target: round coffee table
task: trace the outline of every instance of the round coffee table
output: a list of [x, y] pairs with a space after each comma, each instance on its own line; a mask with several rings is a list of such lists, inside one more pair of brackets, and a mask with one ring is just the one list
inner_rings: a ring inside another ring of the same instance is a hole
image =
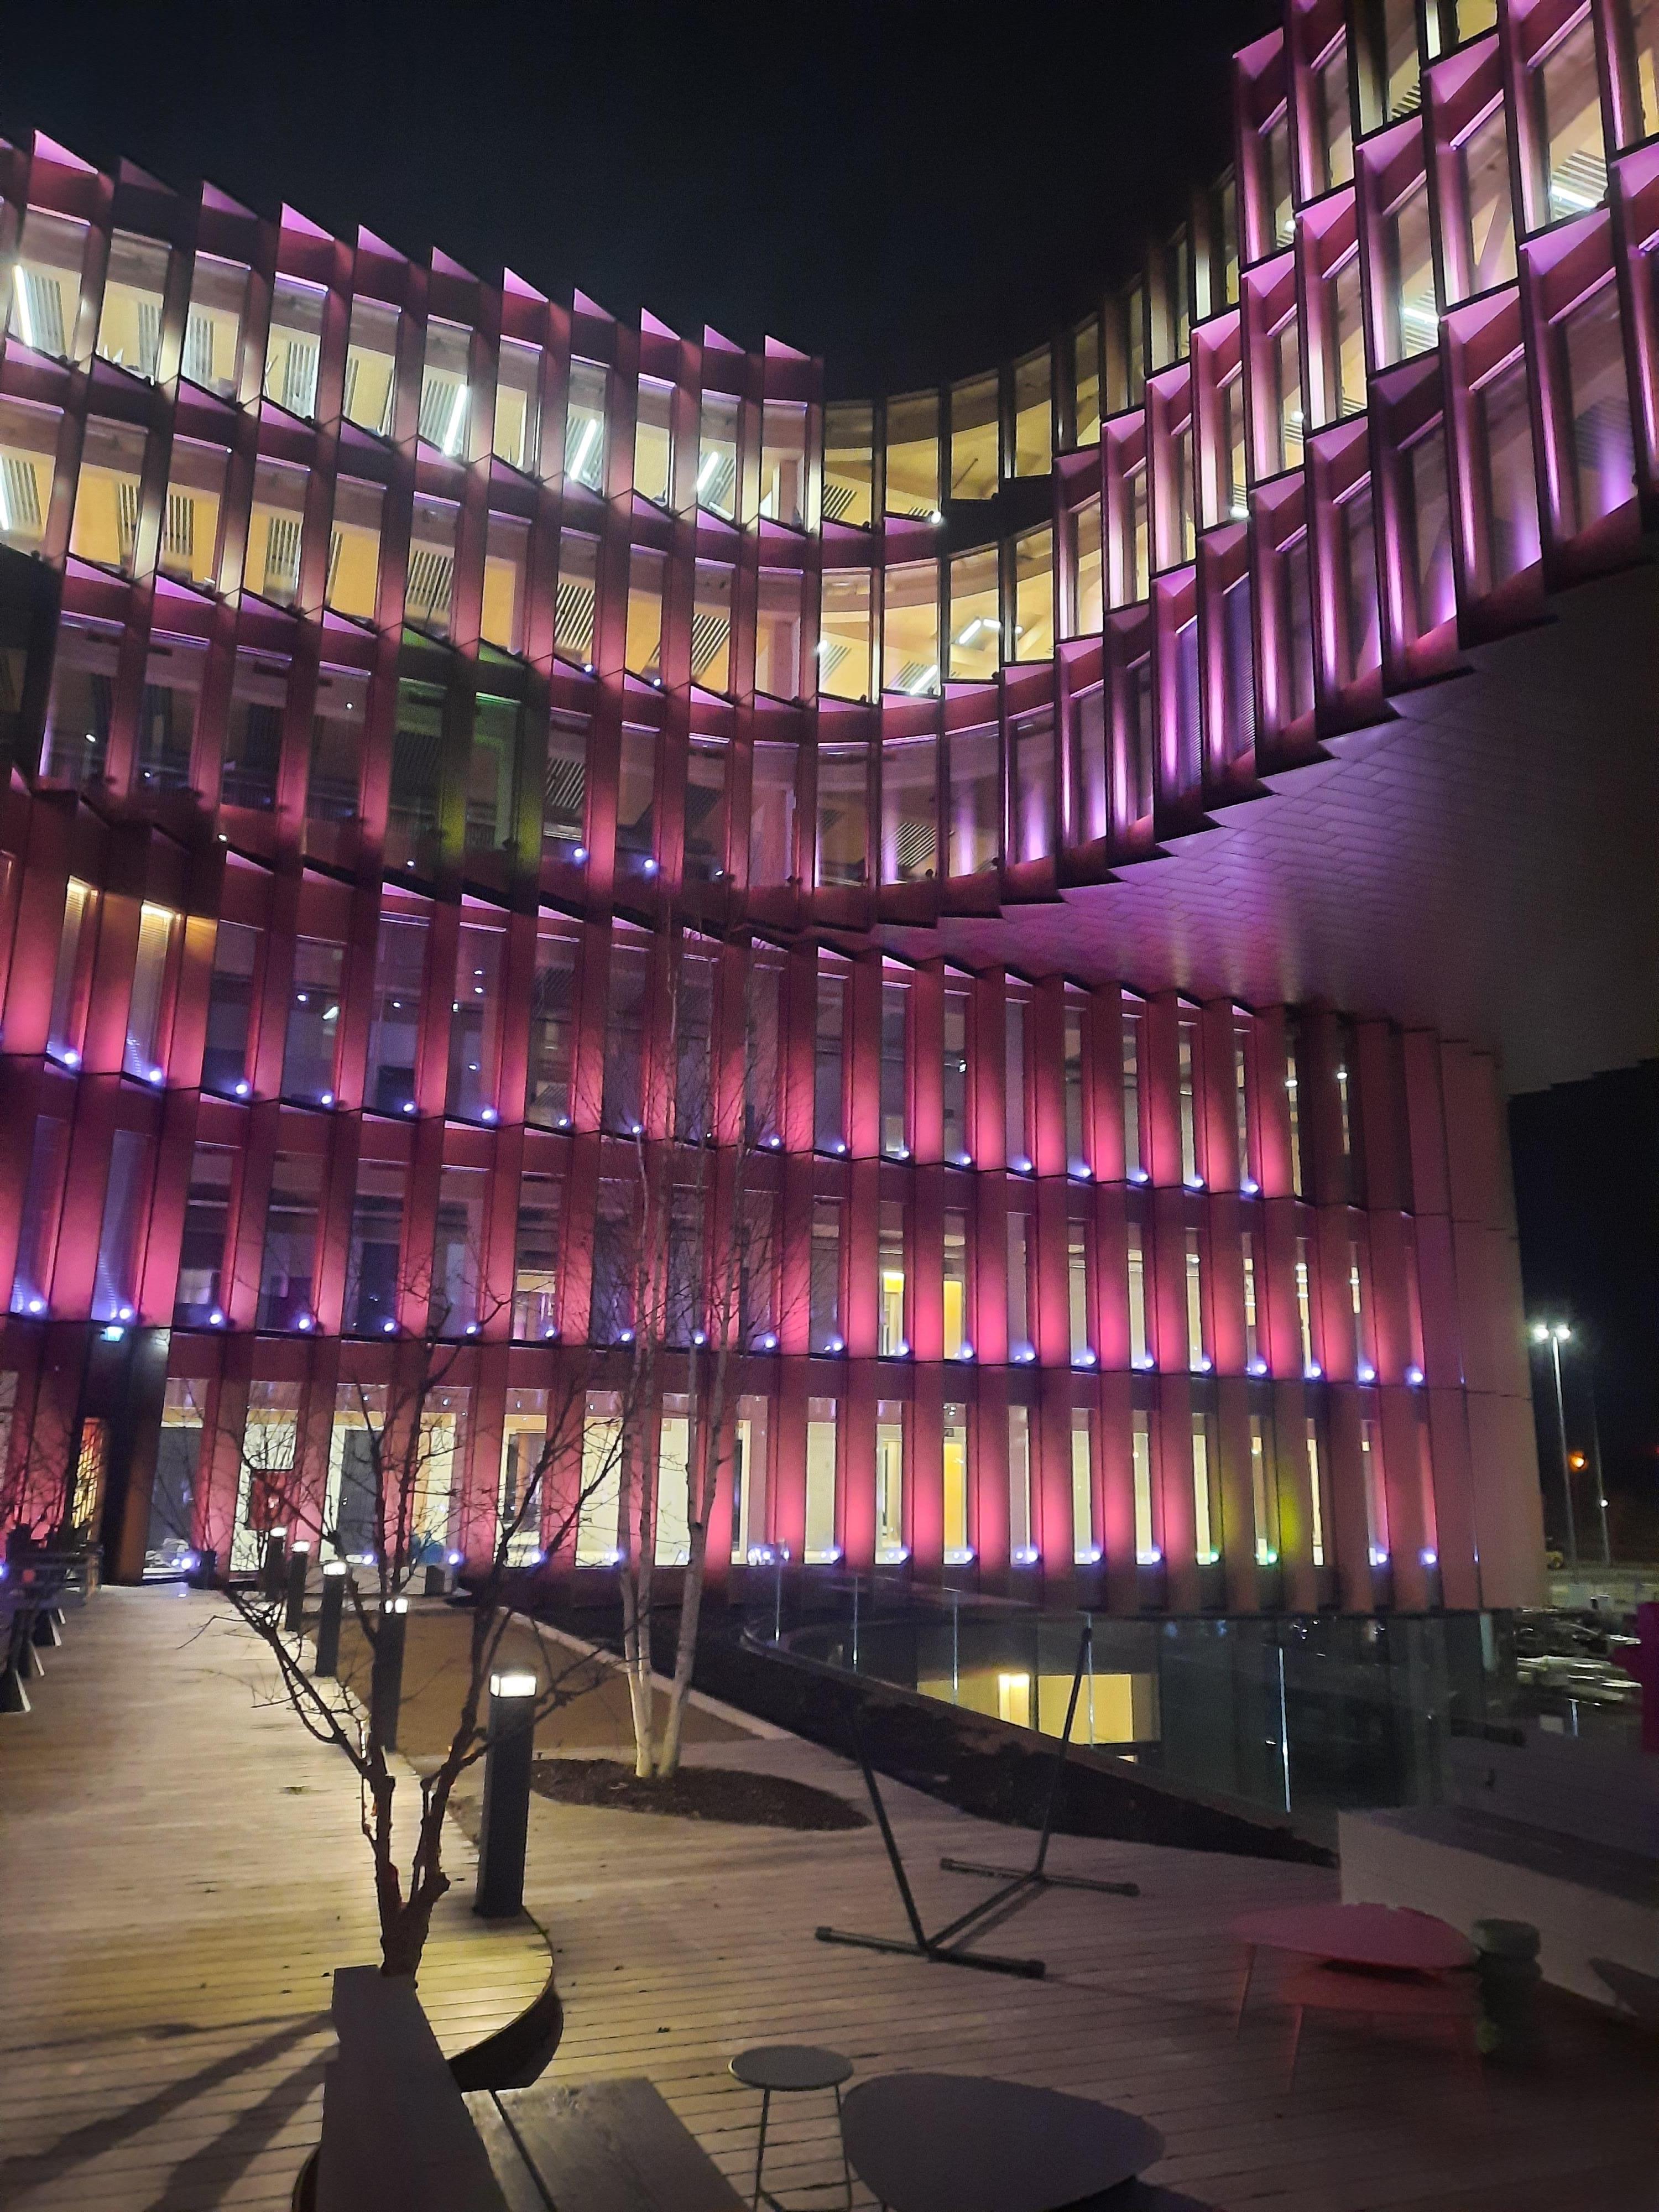
[[884, 2075], [862, 2082], [848, 2095], [843, 2110], [843, 2142], [852, 2166], [888, 2212], [1055, 2212], [1130, 2180], [1162, 2157], [1165, 2145], [1159, 2131], [1133, 2115], [1089, 2099], [997, 2079], [917, 2072]]
[[1246, 1947], [1246, 1963], [1234, 2026], [1242, 2021], [1251, 1984], [1257, 1949], [1265, 1947], [1291, 1952], [1328, 1964], [1379, 1972], [1439, 1975], [1470, 1966], [1476, 1956], [1469, 1941], [1443, 1921], [1412, 1909], [1368, 1903], [1329, 1903], [1279, 1908], [1245, 1916], [1232, 1923], [1232, 1935]]
[[774, 2094], [792, 2094], [831, 2089], [835, 2093], [847, 2204], [850, 2210], [852, 2195], [842, 2118], [842, 2086], [855, 2071], [852, 2061], [840, 2053], [818, 2046], [780, 2045], [752, 2047], [736, 2055], [729, 2063], [729, 2070], [738, 2081], [763, 2094], [752, 2201], [757, 2208], [764, 2193], [767, 2203], [782, 2212], [778, 2199], [763, 2190], [762, 2177], [771, 2099]]

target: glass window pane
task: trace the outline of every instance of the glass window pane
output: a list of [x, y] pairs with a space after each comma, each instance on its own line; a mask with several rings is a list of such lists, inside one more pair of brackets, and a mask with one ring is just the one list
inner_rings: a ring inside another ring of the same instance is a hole
[[570, 477], [601, 494], [605, 488], [607, 422], [608, 375], [603, 365], [577, 359], [571, 363], [568, 399], [564, 470]]
[[368, 678], [356, 672], [325, 668], [319, 672], [314, 712], [306, 805], [308, 823], [349, 822], [357, 816], [368, 696]]
[[541, 355], [538, 348], [504, 337], [500, 347], [492, 448], [495, 456], [522, 473], [533, 474], [537, 460]]
[[869, 840], [868, 803], [868, 750], [864, 744], [842, 745], [821, 745], [817, 763], [817, 882], [823, 886], [862, 886], [868, 879]]
[[900, 563], [888, 568], [884, 574], [883, 689], [920, 696], [937, 692], [939, 687], [938, 568], [934, 562]]
[[356, 426], [380, 438], [390, 439], [393, 432], [397, 351], [400, 319], [399, 310], [377, 301], [358, 298], [352, 304], [343, 402], [343, 415]]
[[176, 438], [172, 448], [159, 562], [161, 571], [185, 581], [211, 588], [216, 580], [218, 532], [228, 457], [223, 449]]
[[803, 527], [807, 520], [807, 481], [806, 410], [803, 404], [768, 400], [763, 410], [759, 513], [762, 516], [792, 527]]
[[994, 496], [1000, 479], [998, 380], [994, 372], [954, 385], [951, 393], [951, 497], [954, 500], [985, 500]]
[[732, 688], [731, 644], [733, 568], [726, 563], [696, 562], [690, 659], [692, 681], [708, 690], [723, 694]]
[[952, 877], [966, 876], [998, 866], [1001, 848], [1001, 793], [998, 731], [994, 726], [954, 734], [949, 739], [950, 786], [950, 872]]
[[307, 421], [314, 418], [323, 307], [326, 295], [323, 289], [280, 276], [275, 281], [270, 325], [268, 336], [264, 386], [264, 398]]
[[11, 334], [33, 350], [63, 361], [70, 358], [79, 308], [88, 226], [33, 209], [25, 216], [11, 291], [9, 326]]
[[524, 653], [528, 575], [529, 525], [521, 519], [491, 514], [488, 522], [480, 629], [482, 639], [506, 652], [517, 654]]
[[335, 1063], [340, 1020], [340, 994], [345, 950], [339, 942], [302, 937], [296, 940], [292, 983], [289, 994], [282, 1075], [283, 1097], [307, 1104], [332, 1103], [335, 1085]]
[[922, 517], [937, 513], [939, 504], [939, 396], [929, 392], [890, 398], [887, 404], [885, 506], [889, 513]]
[[1054, 653], [1053, 562], [1053, 532], [1046, 526], [1016, 539], [1014, 550], [1015, 600], [1013, 636], [1013, 659], [1023, 662], [1046, 659]]
[[937, 863], [937, 745], [933, 737], [885, 742], [882, 753], [882, 882], [902, 883], [933, 878]]
[[777, 744], [757, 741], [754, 745], [750, 832], [750, 883], [756, 886], [781, 885], [795, 878], [794, 832], [796, 802], [797, 747], [792, 744]]
[[1014, 475], [1018, 476], [1046, 475], [1052, 466], [1053, 454], [1051, 385], [1051, 356], [1046, 349], [1016, 364], [1014, 371]]
[[757, 616], [755, 688], [758, 691], [779, 699], [792, 700], [803, 696], [802, 643], [803, 640], [802, 596], [803, 579], [794, 571], [763, 568], [760, 571]]
[[147, 381], [155, 381], [159, 369], [162, 308], [168, 264], [168, 249], [161, 243], [117, 230], [112, 236], [96, 345], [98, 356]]
[[1555, 324], [1562, 390], [1571, 458], [1571, 496], [1564, 501], [1563, 525], [1567, 531], [1581, 531], [1632, 501], [1635, 495], [1634, 452], [1623, 336], [1616, 283], [1611, 277]]
[[1447, 256], [1449, 283], [1455, 258], [1460, 280], [1449, 287], [1455, 299], [1473, 296], [1513, 280], [1516, 272], [1515, 228], [1509, 161], [1509, 139], [1505, 110], [1501, 99], [1460, 141], [1456, 149], [1461, 254]]
[[696, 482], [696, 504], [730, 520], [735, 518], [738, 489], [739, 404], [734, 396], [705, 391], [701, 400], [698, 473]]
[[1000, 665], [1001, 638], [998, 549], [994, 545], [952, 558], [950, 568], [950, 676], [953, 680], [983, 681], [994, 677]]
[[658, 380], [641, 377], [639, 382], [635, 444], [634, 489], [640, 495], [660, 506], [669, 504], [672, 477], [672, 386]]
[[36, 551], [42, 543], [55, 476], [57, 440], [62, 418], [60, 410], [0, 400], [0, 540], [22, 552]]
[[405, 594], [406, 621], [436, 637], [447, 638], [451, 626], [459, 508], [454, 502], [417, 495], [415, 501]]
[[1594, 30], [1589, 6], [1529, 70], [1538, 166], [1534, 184], [1534, 225], [1583, 212], [1600, 204], [1607, 191], [1607, 173]]
[[585, 667], [592, 667], [594, 641], [598, 566], [598, 539], [583, 534], [565, 530], [560, 538], [555, 645], [557, 654]]
[[647, 678], [659, 677], [665, 555], [635, 544], [630, 554], [624, 664], [630, 672]]
[[137, 549], [140, 483], [146, 443], [143, 430], [90, 416], [86, 426], [70, 547], [76, 556], [130, 575], [134, 573]]
[[467, 459], [470, 403], [469, 384], [471, 332], [464, 327], [434, 319], [427, 325], [418, 426], [419, 439], [450, 458]]
[[872, 410], [868, 403], [830, 404], [825, 410], [823, 512], [825, 520], [866, 527], [872, 520], [873, 471]]
[[1079, 447], [1098, 442], [1101, 418], [1101, 368], [1100, 330], [1097, 319], [1091, 316], [1079, 326], [1073, 337], [1073, 443]]
[[872, 696], [872, 599], [870, 571], [864, 569], [825, 570], [822, 580], [821, 637], [818, 647], [820, 689], [834, 696], [867, 701]]
[[1435, 288], [1430, 210], [1425, 180], [1419, 179], [1385, 216], [1382, 228], [1382, 296], [1384, 365], [1429, 349], [1438, 342], [1438, 319]]
[[155, 639], [152, 642], [146, 663], [144, 687], [140, 703], [138, 740], [138, 779], [144, 790], [157, 792], [187, 789], [206, 649], [192, 641]]
[[273, 658], [241, 653], [236, 656], [222, 772], [222, 796], [226, 805], [269, 811], [275, 806], [289, 670], [287, 664]]

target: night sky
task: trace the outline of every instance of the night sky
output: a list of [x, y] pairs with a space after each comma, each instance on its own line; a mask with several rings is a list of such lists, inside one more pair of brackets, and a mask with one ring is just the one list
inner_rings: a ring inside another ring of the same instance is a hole
[[[629, 0], [457, 7], [149, 5], [14, 7], [0, 57], [0, 132], [15, 141], [38, 126], [106, 170], [125, 155], [178, 187], [204, 176], [264, 214], [285, 200], [343, 236], [362, 222], [416, 258], [435, 243], [489, 279], [506, 263], [556, 298], [578, 286], [623, 319], [644, 307], [692, 337], [708, 322], [747, 347], [769, 334], [825, 357], [830, 396], [913, 387], [969, 372], [1040, 341], [1124, 275], [1147, 233], [1174, 227], [1188, 189], [1228, 161], [1227, 57], [1278, 19], [1275, 0], [1044, 0], [994, 12], [932, 0], [729, 0], [720, 6]], [[1577, 1328], [1569, 1427], [1586, 1430], [1593, 1362], [1608, 1486], [1626, 1549], [1659, 1549], [1659, 1086], [1654, 1072], [1522, 1103], [1511, 1118], [1528, 1310], [1564, 1313]], [[1540, 1440], [1547, 1501], [1559, 1490], [1553, 1396], [1540, 1393]], [[1587, 1489], [1583, 1547], [1596, 1544]]]
[[996, 11], [932, 0], [725, 0], [725, 5], [618, 0], [468, 6], [76, 4], [9, 9], [0, 67], [0, 133], [15, 141], [38, 126], [106, 170], [125, 155], [175, 186], [204, 176], [263, 214], [287, 201], [341, 236], [362, 223], [417, 259], [434, 243], [489, 279], [506, 263], [555, 298], [577, 286], [621, 318], [645, 307], [692, 337], [708, 323], [746, 346], [770, 334], [825, 358], [831, 396], [943, 380], [1039, 342], [1122, 275], [1147, 228], [1179, 221], [1187, 190], [1230, 160], [1227, 58], [1276, 19], [1273, 0], [1046, 0]]

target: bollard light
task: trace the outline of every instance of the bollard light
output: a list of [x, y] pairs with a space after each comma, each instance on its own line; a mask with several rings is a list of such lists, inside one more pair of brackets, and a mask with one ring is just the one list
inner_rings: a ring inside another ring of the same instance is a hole
[[282, 1597], [284, 1587], [287, 1528], [283, 1526], [271, 1528], [266, 1533], [265, 1545], [261, 1562], [260, 1595], [265, 1601], [275, 1602]]
[[323, 1583], [316, 1639], [313, 1675], [318, 1678], [332, 1679], [337, 1677], [339, 1645], [343, 1603], [349, 1573], [348, 1565], [343, 1560], [329, 1561], [323, 1568]]
[[509, 1918], [522, 1910], [534, 1736], [533, 1718], [539, 1683], [533, 1671], [503, 1671], [489, 1677], [490, 1706], [483, 1798], [475, 1911], [484, 1918]]
[[397, 1750], [408, 1605], [408, 1599], [398, 1596], [381, 1607], [371, 1674], [371, 1728], [385, 1752]]
[[310, 1547], [307, 1541], [296, 1540], [289, 1549], [287, 1565], [284, 1630], [296, 1635], [301, 1628], [310, 1558]]

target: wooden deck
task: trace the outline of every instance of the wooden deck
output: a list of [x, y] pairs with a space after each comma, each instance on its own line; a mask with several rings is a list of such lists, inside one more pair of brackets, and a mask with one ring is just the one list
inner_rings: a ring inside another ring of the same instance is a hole
[[[788, 2039], [827, 2043], [854, 2057], [860, 2075], [909, 2067], [994, 2074], [1098, 2096], [1140, 2113], [1164, 2132], [1170, 2149], [1154, 2179], [1226, 2212], [1553, 2212], [1575, 2203], [1607, 2212], [1653, 2212], [1658, 2203], [1659, 2047], [1583, 2013], [1551, 2003], [1547, 2069], [1522, 2081], [1458, 2066], [1436, 2031], [1375, 2038], [1358, 2023], [1312, 2021], [1305, 2031], [1294, 2094], [1285, 2094], [1289, 2017], [1272, 2004], [1273, 1977], [1265, 1954], [1242, 2033], [1232, 2033], [1240, 1960], [1225, 1929], [1242, 1911], [1336, 1893], [1336, 1877], [1316, 1869], [1150, 1847], [1059, 1838], [1050, 1867], [1139, 1881], [1139, 1899], [1051, 1891], [984, 1939], [984, 1948], [1047, 1957], [1048, 1979], [1020, 1981], [817, 1943], [817, 1923], [902, 1936], [903, 1920], [876, 1831], [797, 1836], [602, 1812], [537, 1801], [532, 1811], [529, 1903], [553, 1934], [568, 2027], [551, 2076], [562, 2082], [645, 2073], [747, 2197], [760, 2100], [730, 2080], [727, 2060], [744, 2045]], [[987, 1893], [987, 1884], [939, 1870], [940, 1854], [1022, 1862], [1036, 1839], [969, 1820], [917, 1793], [890, 1784], [886, 1793], [928, 1926], [938, 1926]], [[774, 2099], [766, 2181], [787, 2203], [830, 2207], [841, 2200], [830, 2098]], [[699, 1761], [783, 1771], [862, 1798], [854, 1771], [813, 1747], [789, 1740], [696, 1748]]]
[[[1139, 1880], [1139, 1899], [1053, 1892], [986, 1938], [987, 1947], [1047, 1956], [1048, 1978], [1023, 1983], [816, 1943], [817, 1923], [901, 1934], [903, 1923], [876, 1832], [795, 1835], [537, 1802], [532, 1807], [529, 1904], [554, 1936], [568, 2023], [554, 2081], [647, 2075], [747, 2197], [758, 2100], [729, 2078], [727, 2059], [745, 2044], [799, 2037], [844, 2048], [862, 2074], [912, 2066], [999, 2074], [1104, 2097], [1152, 2120], [1170, 2146], [1155, 2179], [1224, 2212], [1654, 2212], [1659, 2048], [1577, 2010], [1548, 2008], [1549, 2063], [1525, 2080], [1474, 2075], [1428, 2033], [1372, 2037], [1356, 2023], [1311, 2022], [1292, 2095], [1284, 2088], [1289, 2027], [1263, 1971], [1241, 2036], [1231, 2026], [1239, 1965], [1225, 1929], [1243, 1911], [1335, 1892], [1334, 1876], [1307, 1868], [1063, 1838], [1053, 1867]], [[0, 2205], [139, 2212], [281, 2204], [316, 2128], [331, 1968], [375, 1953], [351, 1773], [283, 1708], [259, 1702], [258, 1652], [214, 1600], [166, 1592], [106, 1592], [77, 1618], [27, 1720], [0, 1723]], [[467, 2043], [509, 2014], [540, 1985], [545, 1955], [528, 1936], [481, 1929], [459, 1881], [436, 1928], [422, 1990], [447, 2049]], [[891, 1784], [889, 1797], [930, 1926], [965, 1909], [983, 1886], [938, 1869], [940, 1853], [1018, 1861], [1032, 1844]], [[767, 2181], [787, 2203], [829, 2209], [841, 2185], [830, 2099], [775, 2100]], [[762, 1766], [861, 1797], [851, 1767], [797, 1740], [734, 1732], [690, 1753], [708, 1764]]]
[[[0, 1717], [0, 2207], [75, 2207], [84, 2212], [183, 2212], [211, 2207], [287, 2207], [295, 2175], [319, 2129], [321, 2067], [333, 2043], [326, 2016], [334, 1967], [378, 1958], [368, 1849], [358, 1831], [356, 1780], [341, 1754], [313, 1741], [288, 1707], [271, 1701], [265, 1655], [216, 1599], [165, 1588], [101, 1591], [70, 1623], [27, 1717]], [[472, 2043], [520, 2010], [545, 1983], [547, 1950], [527, 1922], [491, 1929], [471, 1914], [471, 1848], [453, 1827], [447, 1859], [457, 1885], [439, 1907], [420, 1988], [446, 2051]]]

